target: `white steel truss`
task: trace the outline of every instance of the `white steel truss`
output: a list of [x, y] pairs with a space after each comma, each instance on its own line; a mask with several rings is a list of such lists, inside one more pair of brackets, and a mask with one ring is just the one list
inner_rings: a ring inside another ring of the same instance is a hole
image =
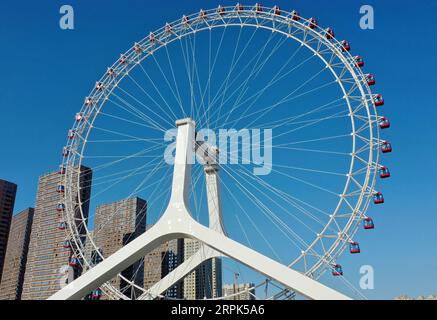
[[[160, 219], [153, 227], [56, 293], [48, 299], [53, 300], [65, 300], [80, 299], [91, 291], [100, 286], [137, 261], [161, 244], [176, 238], [189, 238], [197, 240], [204, 244], [199, 251], [169, 275], [145, 293], [143, 298], [154, 297], [181, 279], [201, 263], [213, 257], [226, 256], [235, 260], [291, 289], [310, 299], [349, 299], [348, 297], [314, 280], [309, 277], [267, 257], [227, 237], [224, 232], [221, 216], [220, 195], [218, 179], [218, 166], [212, 157], [205, 162], [205, 170], [208, 194], [209, 228], [202, 225], [192, 218], [190, 211], [188, 199], [191, 180], [191, 165], [194, 159], [196, 146], [195, 139], [195, 122], [188, 118], [176, 122], [178, 129], [176, 143], [176, 152], [170, 201], [164, 213]], [[202, 151], [209, 151], [214, 149], [201, 144], [197, 149]]]

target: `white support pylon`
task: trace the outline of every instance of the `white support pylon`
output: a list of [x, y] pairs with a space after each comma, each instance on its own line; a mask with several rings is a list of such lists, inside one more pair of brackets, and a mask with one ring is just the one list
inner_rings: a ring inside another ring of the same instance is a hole
[[193, 219], [190, 213], [188, 205], [188, 194], [191, 177], [191, 165], [194, 159], [195, 139], [195, 123], [190, 118], [176, 121], [178, 128], [176, 144], [176, 154], [174, 168], [171, 199], [166, 210], [160, 219], [154, 226], [144, 233], [50, 297], [49, 300], [67, 300], [80, 299], [93, 290], [111, 279], [161, 244], [173, 239], [182, 238], [190, 238], [198, 240], [212, 249], [249, 267], [293, 290], [311, 299], [329, 300], [334, 299], [346, 300], [348, 297], [300, 273], [265, 256], [229, 238], [224, 234], [202, 225]]
[[[198, 158], [204, 166], [209, 217], [209, 228], [221, 234], [225, 235], [222, 213], [219, 178], [218, 174], [219, 170], [218, 161], [218, 149], [204, 142], [198, 142], [195, 147]], [[156, 283], [138, 298], [138, 300], [146, 300], [155, 299], [179, 281], [180, 281], [190, 274], [193, 270], [206, 261], [213, 258], [219, 258], [223, 256], [221, 253], [201, 243], [199, 250], [192, 255], [163, 278]]]

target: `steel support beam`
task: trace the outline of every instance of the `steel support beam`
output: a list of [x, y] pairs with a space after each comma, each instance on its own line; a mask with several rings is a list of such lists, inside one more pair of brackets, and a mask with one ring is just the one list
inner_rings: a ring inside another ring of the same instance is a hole
[[[114, 277], [119, 273], [143, 257], [161, 244], [173, 239], [184, 238], [196, 239], [214, 250], [247, 266], [293, 290], [311, 299], [320, 299], [324, 300], [337, 299], [349, 299], [348, 297], [310, 278], [255, 251], [227, 237], [224, 233], [220, 231], [221, 221], [209, 221], [216, 226], [215, 230], [204, 226], [195, 221], [191, 215], [188, 205], [188, 195], [191, 177], [191, 165], [194, 161], [195, 139], [195, 123], [190, 119], [177, 120], [178, 131], [176, 143], [176, 154], [174, 168], [171, 198], [167, 208], [160, 220], [149, 230], [110, 256], [49, 298], [51, 300], [65, 300], [80, 299], [93, 290]], [[219, 196], [218, 191], [213, 197]], [[217, 184], [216, 180], [210, 183]]]

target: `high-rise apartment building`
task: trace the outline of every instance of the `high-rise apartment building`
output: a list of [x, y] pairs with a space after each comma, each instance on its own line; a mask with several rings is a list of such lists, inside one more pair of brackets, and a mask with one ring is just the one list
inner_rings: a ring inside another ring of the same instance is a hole
[[8, 240], [9, 233], [13, 212], [16, 194], [17, 189], [17, 185], [13, 183], [0, 179], [0, 280], [2, 277], [2, 273]]
[[[81, 271], [80, 265], [72, 265], [71, 261], [72, 257], [71, 243], [66, 237], [66, 233], [60, 225], [62, 221], [61, 216], [57, 209], [61, 198], [58, 187], [61, 181], [59, 172], [56, 171], [42, 176], [39, 179], [35, 210], [29, 248], [25, 275], [24, 280], [22, 298], [23, 300], [46, 299], [56, 292], [64, 285], [67, 280], [80, 275]], [[82, 166], [74, 169], [78, 172], [73, 176], [78, 177], [79, 181], [73, 181], [72, 189], [78, 185], [78, 190], [73, 189], [74, 206], [79, 216], [81, 210], [85, 218], [88, 218], [89, 206], [89, 201], [91, 192], [92, 170], [86, 167]], [[83, 229], [83, 225], [78, 225], [79, 232]]]
[[[230, 296], [225, 300], [255, 300], [255, 284], [253, 283], [244, 283], [240, 284], [227, 284], [223, 285], [223, 294], [222, 292], [223, 297], [225, 297]], [[241, 293], [237, 295], [236, 296], [237, 293]]]
[[27, 258], [29, 243], [34, 212], [34, 208], [28, 208], [13, 216], [9, 236], [2, 277], [0, 284], [0, 300], [20, 300], [22, 291]]
[[[143, 233], [146, 229], [147, 201], [136, 197], [98, 206], [96, 210], [93, 234], [93, 239], [96, 245], [104, 257], [108, 257]], [[125, 278], [141, 287], [143, 286], [144, 270], [144, 265], [142, 261], [138, 261], [121, 273]], [[134, 299], [138, 293], [120, 277], [116, 277], [110, 281], [111, 285], [121, 291], [126, 295]], [[108, 299], [108, 297], [104, 294], [101, 299]]]
[[[186, 277], [185, 277], [183, 282], [184, 290], [184, 298], [190, 300], [220, 297], [222, 293], [222, 262], [220, 258], [213, 258], [204, 262]], [[201, 244], [199, 241], [191, 239], [184, 239], [184, 258], [187, 259], [199, 250]]]
[[[183, 262], [184, 248], [184, 239], [175, 239], [161, 245], [145, 256], [144, 261], [144, 288], [147, 289], [151, 287], [169, 273], [175, 269]], [[165, 297], [183, 299], [183, 280], [170, 288], [164, 293]]]
[[212, 289], [212, 298], [220, 297], [222, 293], [222, 259], [218, 258], [213, 258], [212, 260], [211, 258], [212, 268], [212, 283], [211, 287]]

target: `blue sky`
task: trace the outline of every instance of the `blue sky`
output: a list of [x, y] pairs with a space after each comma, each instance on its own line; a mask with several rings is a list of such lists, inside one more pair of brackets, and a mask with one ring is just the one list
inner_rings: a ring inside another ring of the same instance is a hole
[[[366, 244], [359, 258], [346, 255], [341, 264], [348, 265], [349, 280], [358, 287], [359, 267], [366, 263], [375, 268], [375, 290], [362, 292], [368, 297], [389, 299], [403, 293], [415, 296], [422, 294], [437, 294], [437, 252], [434, 247], [437, 241], [435, 203], [437, 170], [435, 170], [436, 136], [433, 118], [437, 116], [433, 94], [435, 87], [436, 56], [435, 27], [432, 23], [437, 7], [435, 1], [408, 2], [404, 1], [335, 1], [263, 1], [266, 6], [277, 4], [286, 10], [296, 9], [305, 16], [315, 16], [321, 24], [335, 27], [337, 35], [352, 41], [353, 51], [363, 55], [369, 70], [376, 74], [379, 89], [386, 100], [383, 113], [392, 121], [392, 128], [383, 134], [393, 143], [394, 152], [385, 159], [393, 175], [390, 180], [379, 184], [387, 203], [371, 214], [377, 221], [377, 229], [361, 237], [361, 242]], [[208, 8], [217, 6], [219, 2], [181, 1], [149, 2], [131, 1], [73, 1], [69, 3], [75, 8], [75, 31], [63, 31], [58, 26], [60, 6], [67, 3], [58, 1], [42, 2], [1, 2], [0, 7], [0, 30], [2, 73], [0, 80], [0, 109], [2, 113], [0, 131], [0, 178], [15, 182], [19, 185], [15, 212], [34, 205], [38, 175], [56, 169], [61, 160], [60, 151], [65, 141], [65, 135], [86, 94], [110, 64], [135, 41], [144, 37], [150, 31], [185, 14], [198, 11], [201, 6]], [[375, 11], [375, 30], [360, 30], [359, 25], [359, 7], [363, 4], [373, 4]], [[220, 1], [224, 5], [233, 5], [234, 1]]]

